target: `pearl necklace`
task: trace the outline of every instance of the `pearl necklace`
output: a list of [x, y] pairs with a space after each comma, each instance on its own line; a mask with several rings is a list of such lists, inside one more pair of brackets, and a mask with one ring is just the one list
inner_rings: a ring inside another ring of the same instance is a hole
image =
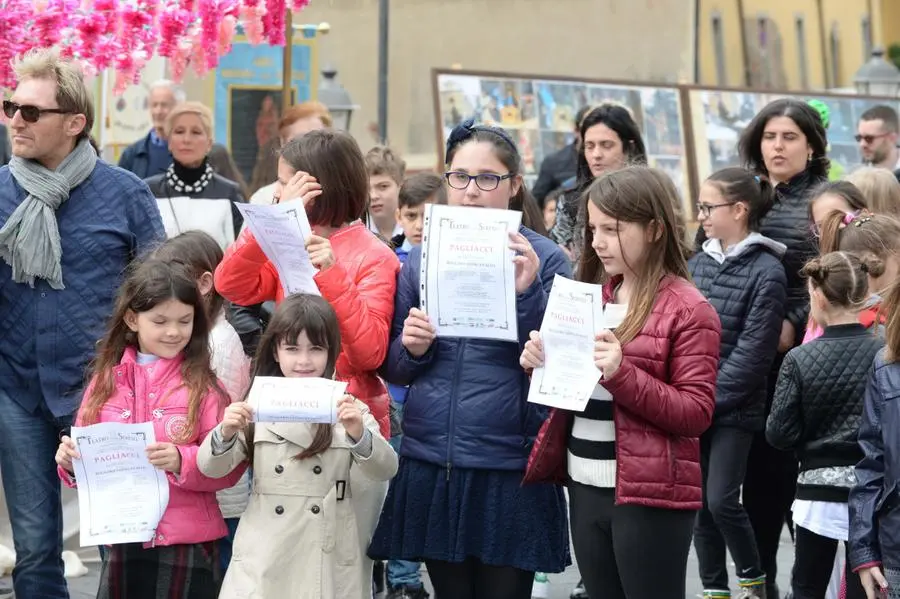
[[185, 183], [175, 174], [174, 165], [170, 165], [166, 172], [166, 180], [168, 185], [178, 193], [183, 193], [188, 195], [197, 194], [203, 191], [212, 179], [215, 170], [207, 163], [204, 172], [196, 183], [189, 185]]

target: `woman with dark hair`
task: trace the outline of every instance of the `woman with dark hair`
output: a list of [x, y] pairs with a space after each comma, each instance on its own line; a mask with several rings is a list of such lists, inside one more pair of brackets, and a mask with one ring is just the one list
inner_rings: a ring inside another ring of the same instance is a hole
[[[743, 164], [758, 176], [766, 178], [776, 190], [772, 208], [760, 219], [760, 233], [787, 247], [783, 260], [787, 281], [787, 301], [778, 350], [768, 381], [767, 412], [771, 407], [776, 379], [785, 353], [800, 343], [803, 338], [809, 312], [809, 299], [805, 279], [799, 274], [804, 264], [818, 254], [816, 242], [810, 230], [808, 201], [811, 189], [827, 180], [829, 161], [826, 154], [826, 132], [819, 113], [804, 102], [793, 99], [778, 99], [765, 106], [745, 128], [738, 145]], [[790, 512], [795, 493], [797, 464], [792, 453], [778, 451], [770, 446], [762, 433], [757, 433], [751, 447], [743, 489], [743, 502], [755, 533], [762, 567], [767, 576], [767, 599], [779, 599], [776, 581], [778, 547], [783, 526], [791, 521]], [[697, 248], [701, 246], [706, 237], [702, 228], [697, 233]]]
[[[296, 202], [305, 209], [313, 234], [305, 241], [310, 261], [318, 271], [314, 279], [320, 293], [333, 307], [337, 315], [343, 340], [335, 371], [336, 379], [348, 382], [347, 392], [364, 402], [380, 425], [383, 437], [390, 438], [389, 399], [386, 387], [376, 373], [387, 355], [399, 263], [392, 249], [373, 235], [361, 221], [368, 201], [368, 176], [362, 153], [356, 141], [348, 133], [332, 130], [315, 130], [292, 140], [282, 148], [278, 164], [278, 186], [275, 191], [276, 202]], [[245, 230], [227, 251], [215, 274], [215, 287], [223, 297], [240, 304], [250, 305], [272, 300], [280, 303], [285, 294], [277, 271], [249, 230]], [[370, 539], [388, 485], [361, 477], [350, 482], [356, 501], [354, 507], [363, 543]], [[364, 567], [371, 572], [372, 564], [368, 560]]]
[[[561, 488], [550, 484], [521, 486], [530, 448], [549, 410], [527, 401], [529, 381], [518, 366], [518, 353], [530, 330], [539, 329], [554, 276], [572, 276], [564, 253], [551, 241], [522, 226], [509, 245], [519, 255], [515, 269], [516, 306], [519, 343], [435, 336], [435, 328], [420, 307], [421, 246], [412, 249], [399, 275], [389, 354], [382, 371], [391, 383], [409, 386], [404, 412], [400, 468], [390, 490], [370, 548], [372, 558], [424, 561], [439, 599], [530, 599], [535, 572], [561, 572], [570, 561], [565, 501]], [[501, 129], [466, 122], [454, 128], [447, 143], [448, 205], [504, 209], [522, 201], [524, 191], [520, 156], [513, 140]]]
[[558, 198], [556, 224], [550, 232], [550, 237], [566, 250], [573, 262], [577, 263], [582, 245], [581, 240], [586, 220], [586, 199], [584, 193], [594, 179], [603, 173], [621, 168], [628, 164], [646, 164], [646, 152], [640, 131], [629, 109], [619, 103], [605, 102], [587, 111], [579, 124], [580, 144], [577, 161], [575, 184]]

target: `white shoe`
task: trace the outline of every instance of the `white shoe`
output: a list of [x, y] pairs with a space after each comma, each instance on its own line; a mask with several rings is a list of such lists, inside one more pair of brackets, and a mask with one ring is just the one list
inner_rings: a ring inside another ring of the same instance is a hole
[[71, 551], [65, 551], [62, 553], [62, 557], [64, 564], [64, 576], [67, 578], [75, 578], [85, 576], [89, 571], [75, 552]]

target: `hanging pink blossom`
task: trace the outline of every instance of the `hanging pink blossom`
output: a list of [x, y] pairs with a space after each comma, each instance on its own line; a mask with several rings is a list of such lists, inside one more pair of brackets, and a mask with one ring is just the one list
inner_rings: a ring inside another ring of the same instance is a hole
[[181, 79], [189, 63], [201, 75], [217, 67], [220, 57], [231, 51], [232, 40], [240, 24], [251, 44], [285, 45], [285, 10], [300, 11], [309, 4], [309, 0], [0, 0], [0, 88], [15, 87], [12, 61], [33, 48], [58, 46], [62, 55], [80, 62], [86, 74], [91, 75], [108, 68], [116, 70], [114, 87], [118, 92], [139, 81], [141, 71], [153, 54], [169, 58], [175, 78]]

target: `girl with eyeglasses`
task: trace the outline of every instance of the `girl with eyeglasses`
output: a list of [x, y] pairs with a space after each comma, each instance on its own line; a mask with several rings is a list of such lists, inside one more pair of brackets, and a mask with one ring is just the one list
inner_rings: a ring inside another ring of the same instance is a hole
[[[760, 219], [760, 233], [786, 246], [783, 263], [787, 280], [787, 298], [777, 354], [769, 375], [769, 404], [774, 394], [774, 385], [784, 354], [802, 340], [809, 315], [809, 299], [805, 280], [800, 274], [803, 265], [818, 254], [816, 240], [809, 230], [808, 200], [811, 189], [827, 180], [830, 164], [826, 154], [827, 140], [824, 124], [819, 113], [803, 101], [788, 98], [772, 101], [754, 117], [742, 133], [738, 146], [743, 166], [772, 185], [775, 191], [772, 206]], [[749, 459], [743, 489], [744, 506], [753, 524], [762, 565], [767, 577], [767, 597], [777, 599], [780, 595], [775, 583], [777, 572], [777, 555], [784, 525], [791, 522], [790, 508], [795, 494], [797, 464], [792, 453], [773, 450], [761, 432], [755, 436]], [[697, 236], [697, 250], [707, 238], [701, 227]]]
[[[424, 561], [439, 599], [530, 599], [535, 572], [562, 572], [570, 562], [565, 499], [561, 487], [551, 484], [521, 486], [529, 452], [548, 410], [526, 401], [529, 383], [518, 364], [518, 354], [530, 331], [539, 328], [554, 276], [572, 277], [568, 261], [556, 244], [523, 226], [509, 246], [517, 251], [516, 282], [519, 343], [442, 337], [436, 338], [429, 316], [419, 309], [421, 247], [413, 248], [400, 272], [388, 355], [382, 371], [389, 382], [409, 386], [404, 412], [400, 468], [391, 486], [369, 550], [371, 558]], [[522, 161], [514, 141], [501, 129], [466, 122], [453, 129], [447, 144], [447, 199], [449, 205], [501, 209], [524, 204]]]
[[713, 424], [700, 438], [700, 461], [703, 484], [703, 506], [698, 513], [694, 531], [694, 544], [697, 552], [704, 599], [730, 598], [726, 546], [734, 559], [741, 599], [764, 597], [765, 578], [750, 520], [740, 501], [741, 488], [754, 435], [764, 429], [768, 375], [775, 356], [785, 310], [786, 276], [781, 261], [786, 247], [758, 232], [760, 217], [771, 207], [773, 190], [767, 181], [742, 168], [727, 168], [713, 174], [701, 186], [697, 207], [700, 223], [708, 237], [702, 248], [688, 263], [693, 282], [715, 308], [722, 323], [722, 333], [716, 390], [716, 403]]

